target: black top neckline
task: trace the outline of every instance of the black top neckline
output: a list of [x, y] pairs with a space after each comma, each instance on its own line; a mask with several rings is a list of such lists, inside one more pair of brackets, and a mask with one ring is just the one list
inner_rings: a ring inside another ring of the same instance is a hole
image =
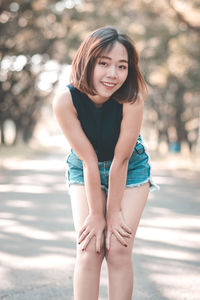
[[73, 86], [74, 89], [76, 90], [81, 94], [79, 95], [83, 95], [86, 100], [90, 105], [92, 107], [96, 110], [98, 111], [103, 110], [104, 107], [113, 99], [112, 96], [106, 101], [101, 105], [103, 106], [99, 106], [101, 107], [95, 105], [91, 98], [88, 98], [90, 97], [86, 94], [80, 91], [80, 90]]
[[107, 100], [100, 106], [96, 106], [94, 102], [94, 101], [91, 100], [87, 94], [84, 94], [84, 95], [87, 100], [89, 104], [90, 102], [90, 105], [96, 110], [100, 110], [98, 111], [102, 110], [103, 110], [103, 109], [106, 105], [109, 101], [110, 103], [111, 97]]

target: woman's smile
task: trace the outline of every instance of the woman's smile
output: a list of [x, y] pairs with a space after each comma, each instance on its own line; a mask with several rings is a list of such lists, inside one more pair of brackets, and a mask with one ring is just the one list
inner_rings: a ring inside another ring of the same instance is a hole
[[102, 83], [107, 89], [111, 89], [115, 87], [116, 85], [116, 83], [106, 82], [102, 82]]

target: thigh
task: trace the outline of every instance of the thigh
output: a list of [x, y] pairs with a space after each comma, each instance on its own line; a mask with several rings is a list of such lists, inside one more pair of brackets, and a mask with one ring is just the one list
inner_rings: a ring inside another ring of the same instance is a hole
[[121, 205], [122, 214], [126, 223], [133, 231], [133, 235], [135, 236], [143, 211], [148, 197], [149, 191], [149, 183], [145, 183], [145, 184], [136, 187], [126, 188], [124, 192], [124, 195], [122, 200]]
[[126, 249], [118, 240], [115, 236], [116, 235], [112, 234], [111, 239], [111, 247], [109, 253], [110, 256], [114, 256], [114, 254], [120, 254], [121, 260], [123, 255], [126, 257], [131, 257], [132, 255], [132, 250], [136, 232], [144, 209], [149, 192], [149, 183], [145, 183], [145, 184], [135, 187], [125, 188], [124, 194], [121, 203], [121, 209], [122, 215], [126, 224], [132, 229], [132, 237], [130, 238], [124, 238], [128, 246]]
[[[69, 189], [69, 195], [70, 193], [72, 212], [73, 218], [76, 235], [78, 235], [78, 233], [82, 226], [85, 220], [89, 213], [89, 209], [84, 185], [74, 185], [72, 184]], [[101, 191], [101, 200], [103, 203], [104, 210], [105, 212], [106, 197], [105, 193], [102, 189]]]

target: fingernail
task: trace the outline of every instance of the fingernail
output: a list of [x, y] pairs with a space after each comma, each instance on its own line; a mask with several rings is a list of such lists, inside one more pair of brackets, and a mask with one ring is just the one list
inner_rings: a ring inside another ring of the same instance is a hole
[[84, 247], [82, 250], [83, 251], [85, 251]]
[[127, 247], [129, 245], [126, 244], [123, 246]]
[[107, 247], [106, 249], [107, 253], [109, 250]]

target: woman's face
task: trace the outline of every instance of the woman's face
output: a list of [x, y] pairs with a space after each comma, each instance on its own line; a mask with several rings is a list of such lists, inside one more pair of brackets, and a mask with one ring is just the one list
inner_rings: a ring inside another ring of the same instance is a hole
[[126, 79], [128, 74], [128, 54], [126, 49], [120, 42], [116, 42], [110, 51], [104, 51], [97, 59], [96, 64], [94, 68], [93, 83], [94, 88], [97, 94], [97, 95], [93, 96], [89, 96], [95, 103], [100, 105], [110, 98], [113, 93], [114, 93], [122, 86]]

